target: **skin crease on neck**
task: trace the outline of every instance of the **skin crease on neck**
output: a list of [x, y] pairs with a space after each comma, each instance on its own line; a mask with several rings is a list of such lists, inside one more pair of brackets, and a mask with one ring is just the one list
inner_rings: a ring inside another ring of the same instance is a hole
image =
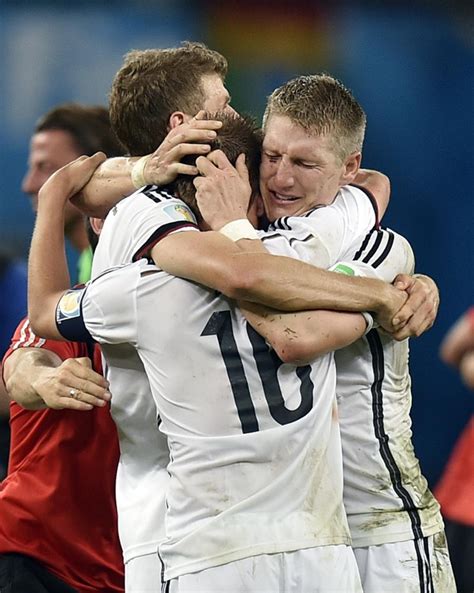
[[[33, 135], [30, 144], [28, 168], [22, 183], [22, 191], [31, 197], [33, 210], [37, 211], [38, 193], [42, 186], [51, 175], [60, 168], [75, 159], [82, 154], [77, 149], [70, 133], [64, 130], [44, 130]], [[87, 236], [84, 226], [82, 213], [71, 204], [67, 204], [65, 215], [65, 233], [75, 248], [81, 251], [88, 246]]]
[[353, 181], [360, 164], [360, 153], [353, 153], [341, 163], [331, 148], [332, 140], [330, 135], [322, 136], [310, 133], [284, 115], [271, 115], [266, 121], [260, 172], [260, 189], [267, 217], [271, 221], [284, 216], [301, 215], [317, 205], [332, 203], [340, 187]]

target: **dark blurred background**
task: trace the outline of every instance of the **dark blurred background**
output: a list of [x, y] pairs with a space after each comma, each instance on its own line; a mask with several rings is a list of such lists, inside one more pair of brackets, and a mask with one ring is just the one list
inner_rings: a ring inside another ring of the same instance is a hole
[[474, 302], [474, 209], [472, 195], [474, 124], [474, 12], [469, 2], [445, 0], [333, 2], [229, 0], [225, 2], [172, 0], [86, 1], [52, 1], [0, 0], [0, 105], [1, 153], [0, 246], [26, 257], [34, 218], [28, 200], [19, 189], [26, 165], [29, 139], [36, 119], [56, 103], [66, 101], [105, 104], [112, 77], [121, 64], [123, 54], [133, 48], [168, 47], [185, 40], [200, 40], [223, 53], [230, 62], [228, 85], [235, 109], [261, 117], [267, 95], [277, 86], [296, 74], [326, 71], [340, 78], [354, 93], [369, 115], [363, 165], [388, 173], [392, 182], [392, 200], [384, 223], [402, 233], [412, 242], [417, 258], [417, 270], [435, 277], [441, 292], [441, 305], [437, 325], [422, 338], [412, 340], [413, 418], [415, 447], [431, 486], [436, 482], [453, 444], [472, 411], [472, 398], [455, 374], [438, 360], [438, 346], [449, 325]]

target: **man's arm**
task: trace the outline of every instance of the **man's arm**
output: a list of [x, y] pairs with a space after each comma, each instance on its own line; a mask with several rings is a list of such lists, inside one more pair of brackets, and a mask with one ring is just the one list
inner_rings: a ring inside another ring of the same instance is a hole
[[305, 311], [293, 313], [282, 313], [254, 304], [246, 302], [239, 302], [239, 308], [253, 328], [266, 339], [283, 362], [298, 365], [310, 364], [314, 359], [327, 353], [347, 346], [362, 336], [367, 329], [367, 322], [361, 314], [327, 311]]
[[382, 173], [374, 170], [364, 169], [359, 169], [359, 170], [354, 180], [353, 184], [360, 186], [372, 194], [377, 204], [379, 219], [380, 220], [384, 215], [389, 203], [391, 187], [389, 178]]
[[[74, 358], [63, 360], [54, 352], [40, 348], [19, 348], [9, 355], [4, 362], [4, 377], [6, 388], [11, 399], [27, 409], [36, 410], [48, 407], [55, 409], [70, 409], [82, 411], [91, 410], [94, 406], [103, 407], [110, 399], [110, 394], [107, 389], [109, 384], [101, 375], [92, 370], [90, 358]], [[71, 396], [70, 390], [74, 390], [74, 397]]]
[[465, 383], [470, 389], [474, 389], [474, 307], [472, 307], [464, 314], [457, 321], [450, 329], [441, 343], [440, 352], [441, 359], [446, 363], [458, 368], [461, 375]]
[[320, 269], [291, 258], [276, 256], [263, 252], [242, 250], [219, 233], [209, 231], [205, 233], [177, 233], [167, 236], [154, 246], [151, 253], [154, 261], [162, 269], [173, 275], [191, 280], [210, 287], [236, 300], [245, 300], [266, 305], [282, 311], [298, 311], [312, 309], [328, 309], [353, 312], [374, 311], [381, 317], [381, 323], [389, 325], [391, 317], [406, 299], [406, 294], [381, 280], [349, 277]]
[[[155, 152], [144, 157], [120, 157], [109, 159], [100, 166], [82, 190], [71, 199], [73, 203], [89, 216], [104, 218], [112, 207], [122, 199], [132, 193], [141, 186], [151, 184], [161, 186], [171, 183], [180, 174], [195, 175], [199, 172], [195, 166], [182, 163], [183, 157], [190, 155], [206, 155], [211, 149], [209, 142], [215, 139], [217, 130], [223, 125], [221, 121], [202, 119], [206, 116], [204, 111], [200, 111], [196, 116], [171, 130]], [[141, 160], [140, 172], [136, 177], [137, 185], [132, 182], [132, 171], [139, 160]]]
[[99, 164], [106, 158], [102, 152], [90, 157], [80, 157], [53, 174], [40, 190], [36, 222], [31, 244], [28, 268], [28, 314], [33, 331], [40, 336], [55, 339], [61, 339], [55, 327], [55, 313], [56, 305], [64, 292], [71, 286], [65, 251], [64, 224], [64, 208], [70, 196], [83, 187]]
[[[277, 309], [294, 311], [317, 308], [356, 311], [374, 310], [388, 320], [404, 301], [405, 294], [380, 281], [341, 277], [290, 258], [283, 258], [264, 253], [243, 252], [238, 246], [220, 233], [181, 232], [166, 236], [152, 250], [152, 257], [158, 265], [170, 273], [215, 288], [230, 297], [262, 303]], [[57, 172], [46, 182], [41, 191], [37, 219], [31, 247], [29, 267], [29, 318], [36, 334], [57, 339], [58, 334], [55, 324], [55, 310], [60, 297], [69, 287], [69, 278], [64, 252], [63, 207], [69, 196], [76, 192], [90, 177], [94, 169], [104, 158], [100, 154], [89, 158], [80, 158]]]

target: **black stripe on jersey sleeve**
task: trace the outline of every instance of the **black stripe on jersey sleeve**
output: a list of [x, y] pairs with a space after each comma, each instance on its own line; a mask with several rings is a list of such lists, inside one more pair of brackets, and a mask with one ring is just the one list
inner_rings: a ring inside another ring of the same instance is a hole
[[[365, 237], [360, 248], [355, 255], [353, 259], [356, 260], [360, 260], [376, 268], [382, 264], [388, 256], [392, 249], [395, 237], [393, 232], [387, 229], [382, 229], [369, 232]], [[365, 253], [373, 236], [377, 237], [367, 253]], [[385, 247], [381, 246], [386, 238]]]
[[369, 231], [366, 235], [363, 241], [362, 242], [361, 246], [354, 256], [353, 260], [357, 260], [359, 259], [366, 248], [368, 244], [373, 231]]
[[383, 235], [384, 234], [380, 231], [376, 231], [377, 235], [376, 239], [373, 246], [371, 248], [369, 252], [363, 257], [362, 262], [365, 263], [369, 263], [369, 260], [374, 256], [382, 241]]
[[380, 228], [380, 218], [378, 206], [377, 202], [374, 196], [369, 190], [364, 187], [354, 183], [349, 185], [357, 188], [366, 194], [370, 201], [374, 210], [375, 216], [375, 220], [376, 220], [374, 228], [376, 229]]
[[303, 243], [307, 242], [313, 238], [314, 238], [314, 235], [310, 234], [300, 239], [301, 238], [296, 238], [294, 237], [288, 240], [289, 239], [285, 236], [275, 232], [276, 233], [270, 234], [272, 235], [267, 234], [267, 235], [261, 237], [262, 242], [273, 239], [278, 238], [282, 238], [290, 244], [291, 247], [295, 243]]
[[388, 235], [388, 237], [387, 244], [384, 250], [378, 259], [374, 261], [371, 265], [373, 268], [377, 268], [387, 257], [391, 250], [394, 242], [394, 234], [390, 231], [388, 230], [382, 231]]
[[167, 200], [177, 199], [164, 188], [159, 188], [155, 185], [146, 185], [141, 193], [146, 197], [157, 203]]
[[140, 259], [148, 256], [148, 253], [159, 241], [172, 232], [179, 229], [187, 227], [194, 228], [198, 228], [196, 224], [189, 221], [182, 221], [176, 221], [160, 226], [136, 252], [133, 256], [132, 261], [134, 262]]
[[378, 331], [374, 328], [366, 336], [372, 358], [372, 365], [374, 376], [374, 381], [371, 387], [372, 399], [373, 425], [375, 435], [379, 443], [379, 451], [390, 477], [393, 489], [400, 499], [402, 503], [404, 512], [406, 511], [410, 520], [413, 534], [415, 539], [419, 539], [423, 537], [421, 526], [421, 521], [419, 513], [413, 498], [403, 484], [401, 473], [397, 465], [390, 448], [390, 439], [385, 430], [384, 421], [384, 400], [382, 387], [385, 373], [385, 364], [383, 346]]

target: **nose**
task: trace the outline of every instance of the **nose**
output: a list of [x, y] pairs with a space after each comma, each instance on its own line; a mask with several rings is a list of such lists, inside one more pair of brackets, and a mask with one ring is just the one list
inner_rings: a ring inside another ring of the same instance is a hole
[[286, 189], [292, 187], [294, 184], [294, 178], [291, 163], [288, 162], [285, 157], [284, 157], [279, 160], [274, 177], [274, 182], [277, 188]]
[[41, 187], [43, 181], [37, 171], [35, 171], [32, 169], [28, 169], [23, 179], [21, 188], [24, 193], [31, 195], [36, 195]]

